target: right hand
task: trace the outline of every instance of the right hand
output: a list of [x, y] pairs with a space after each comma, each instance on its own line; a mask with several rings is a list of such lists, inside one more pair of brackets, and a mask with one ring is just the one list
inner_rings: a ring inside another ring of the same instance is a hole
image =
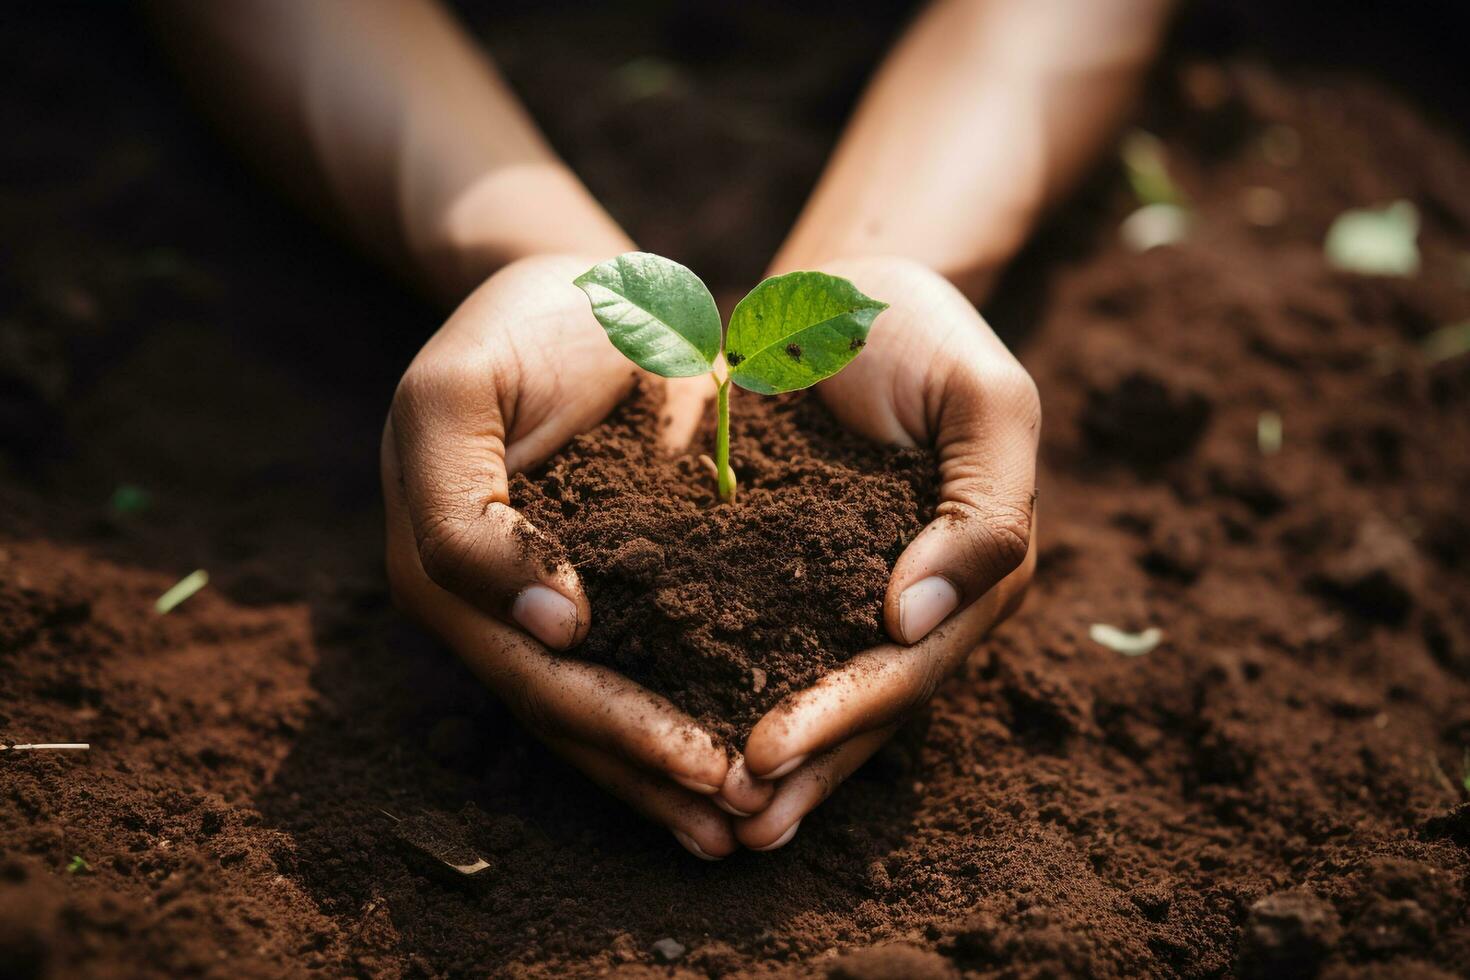
[[[539, 738], [598, 783], [671, 831], [690, 852], [707, 859], [723, 858], [738, 847], [727, 812], [752, 813], [765, 807], [773, 787], [752, 779], [705, 730], [671, 703], [618, 673], [562, 654], [586, 638], [592, 610], [576, 573], [569, 565], [542, 566], [525, 543], [539, 533], [508, 502], [508, 474], [536, 466], [577, 434], [593, 427], [630, 391], [639, 374], [607, 340], [584, 295], [571, 281], [599, 259], [544, 255], [509, 264], [474, 292], [420, 351], [398, 386], [382, 443], [382, 475], [387, 513], [387, 571], [395, 602], [445, 641]], [[711, 393], [708, 378], [654, 381], [667, 387], [667, 443], [678, 447], [689, 440]]]

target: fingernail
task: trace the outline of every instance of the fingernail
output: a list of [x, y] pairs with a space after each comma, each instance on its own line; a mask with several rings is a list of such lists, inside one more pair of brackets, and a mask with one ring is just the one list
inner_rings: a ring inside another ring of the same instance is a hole
[[749, 817], [751, 814], [736, 808], [721, 798], [717, 796], [713, 799], [714, 804], [728, 814], [741, 818]]
[[706, 852], [688, 835], [678, 830], [671, 831], [675, 837], [684, 848], [697, 857], [706, 861], [717, 861], [722, 859], [711, 855]]
[[673, 774], [672, 778], [681, 785], [694, 792], [704, 795], [709, 795], [718, 792], [720, 787], [713, 785], [707, 784]]
[[807, 754], [802, 754], [789, 760], [761, 778], [767, 780], [773, 780], [778, 779], [788, 774], [805, 762], [808, 756]]
[[795, 836], [801, 824], [801, 820], [797, 819], [781, 836], [771, 843], [765, 846], [751, 849], [756, 851], [763, 852], [773, 851], [782, 847], [789, 843]]
[[941, 576], [930, 576], [904, 590], [899, 597], [899, 627], [905, 643], [912, 644], [923, 638], [959, 606], [959, 593], [949, 581]]
[[547, 646], [559, 650], [567, 648], [575, 636], [577, 625], [577, 609], [572, 601], [555, 590], [543, 585], [536, 584], [528, 587], [516, 598], [511, 609], [512, 618], [524, 629]]

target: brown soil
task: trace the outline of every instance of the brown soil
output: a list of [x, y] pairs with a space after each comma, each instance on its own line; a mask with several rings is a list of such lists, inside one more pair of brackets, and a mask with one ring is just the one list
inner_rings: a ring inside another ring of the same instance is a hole
[[[12, 14], [0, 38], [6, 130], [0, 223], [0, 741], [91, 740], [87, 755], [0, 754], [0, 976], [590, 975], [1087, 976], [1457, 976], [1470, 960], [1470, 809], [1461, 783], [1470, 736], [1470, 356], [1425, 364], [1415, 342], [1434, 326], [1470, 318], [1470, 154], [1463, 145], [1465, 64], [1452, 29], [1393, 32], [1409, 9], [1367, 24], [1345, 9], [1296, 33], [1262, 13], [1219, 15], [1190, 6], [1144, 116], [1168, 146], [1199, 217], [1190, 242], [1137, 256], [1116, 245], [1116, 226], [1132, 205], [1119, 173], [1104, 165], [986, 310], [1038, 379], [1046, 409], [1040, 567], [1029, 604], [942, 691], [931, 709], [831, 798], [783, 851], [699, 863], [550, 757], [444, 652], [393, 613], [382, 582], [375, 440], [395, 378], [436, 319], [261, 191], [189, 116], [122, 9], [40, 4]], [[736, 291], [751, 279], [810, 181], [857, 80], [895, 21], [753, 5], [659, 21], [605, 8], [476, 17], [558, 144], [645, 246], [683, 258]], [[1424, 271], [1412, 280], [1365, 279], [1326, 269], [1319, 244], [1335, 213], [1403, 196], [1423, 212]], [[385, 811], [454, 831], [493, 867], [471, 878], [448, 873], [401, 840]], [[649, 50], [700, 62], [662, 95], [629, 96], [618, 67]], [[1091, 623], [1164, 629], [1159, 648], [1128, 659], [1089, 641]], [[1391, 75], [1324, 73], [1296, 55], [1324, 52], [1342, 65], [1359, 50], [1381, 52]], [[165, 618], [150, 608], [160, 591], [197, 566], [212, 584]], [[1251, 225], [1241, 201], [1262, 185], [1286, 201], [1278, 224]], [[1282, 451], [1262, 456], [1255, 424], [1268, 408], [1285, 421]], [[114, 513], [106, 503], [120, 482], [152, 491], [143, 513]], [[1241, 46], [1258, 38], [1290, 47], [1262, 58]]]
[[[576, 439], [538, 473], [513, 479], [511, 500], [550, 540], [553, 554], [577, 567], [592, 603], [594, 628], [574, 655], [612, 666], [668, 698], [737, 747], [757, 719], [781, 700], [860, 651], [886, 641], [881, 610], [893, 561], [931, 515], [936, 501], [937, 464], [929, 451], [879, 448], [844, 432], [816, 400], [798, 396], [766, 398], [736, 394], [732, 399], [732, 464], [741, 483], [735, 505], [719, 504], [713, 478], [694, 456], [671, 457], [657, 448], [657, 406], [639, 401], [626, 405], [601, 426]], [[713, 446], [712, 423], [695, 444]]]

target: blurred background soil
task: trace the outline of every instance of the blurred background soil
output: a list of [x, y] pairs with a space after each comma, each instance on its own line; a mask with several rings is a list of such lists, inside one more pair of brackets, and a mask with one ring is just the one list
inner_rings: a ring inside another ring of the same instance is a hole
[[[1418, 342], [1435, 328], [1470, 318], [1469, 80], [1455, 4], [1193, 4], [1183, 15], [1138, 118], [1163, 139], [1198, 218], [1187, 242], [1138, 255], [1118, 243], [1117, 224], [1135, 205], [1116, 162], [1106, 161], [1038, 237], [985, 311], [1039, 381], [1046, 413], [1038, 580], [1024, 613], [983, 646], [932, 707], [774, 853], [701, 864], [547, 755], [445, 653], [393, 613], [383, 584], [375, 451], [395, 379], [441, 316], [278, 201], [199, 124], [128, 7], [64, 3], [7, 7], [0, 21], [0, 741], [90, 740], [86, 755], [0, 755], [0, 976], [581, 975], [1214, 975], [1457, 976], [1470, 960], [1470, 515], [1470, 354], [1429, 363]], [[873, 62], [908, 12], [872, 4], [525, 4], [465, 9], [556, 145], [642, 245], [708, 272], [724, 292], [748, 287], [791, 219]], [[1399, 198], [1421, 209], [1423, 271], [1407, 280], [1354, 277], [1326, 267], [1320, 242], [1338, 212]], [[451, 814], [493, 869], [472, 881], [446, 880], [397, 844], [383, 812]], [[1163, 630], [1159, 647], [1130, 659], [1088, 639], [1092, 623]], [[163, 618], [152, 600], [194, 567], [210, 571], [211, 586]], [[1281, 450], [1263, 455], [1256, 431], [1263, 411], [1282, 418]]]

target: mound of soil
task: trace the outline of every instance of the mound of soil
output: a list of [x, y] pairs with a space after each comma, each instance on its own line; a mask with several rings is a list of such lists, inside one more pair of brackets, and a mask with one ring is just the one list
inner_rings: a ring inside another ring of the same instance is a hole
[[[657, 446], [657, 406], [645, 395], [621, 407], [603, 425], [575, 439], [537, 474], [513, 478], [511, 500], [548, 538], [550, 556], [576, 566], [592, 603], [594, 628], [572, 655], [611, 666], [663, 695], [737, 748], [761, 714], [854, 654], [886, 641], [881, 610], [893, 561], [933, 513], [937, 492], [937, 468], [932, 452], [872, 446], [841, 429], [815, 398], [757, 398], [732, 398], [732, 463], [741, 484], [735, 505], [719, 503], [710, 473], [692, 456], [671, 456]], [[713, 446], [713, 427], [707, 424], [696, 444]]]
[[[1362, 30], [1363, 51], [1400, 51], [1409, 76], [1341, 75], [1241, 52], [1258, 40], [1305, 43], [1342, 65], [1360, 5], [1344, 5], [1294, 35], [1264, 15], [1289, 4], [1190, 4], [1144, 110], [1196, 212], [1189, 240], [1138, 255], [1118, 244], [1117, 225], [1136, 205], [1121, 174], [1105, 164], [986, 310], [1037, 379], [1045, 408], [1039, 566], [1029, 603], [942, 689], [930, 709], [833, 795], [782, 851], [701, 863], [548, 754], [449, 655], [394, 613], [383, 583], [376, 449], [393, 384], [437, 318], [271, 199], [189, 113], [122, 6], [47, 4], [14, 9], [0, 38], [0, 102], [14, 135], [0, 150], [0, 668], [0, 742], [90, 740], [84, 755], [0, 753], [0, 974], [19, 977], [329, 976], [1210, 976], [1451, 977], [1470, 963], [1470, 810], [1462, 783], [1470, 737], [1470, 355], [1430, 362], [1419, 343], [1435, 327], [1470, 319], [1470, 169], [1459, 34], [1388, 29], [1437, 5], [1398, 5]], [[682, 5], [671, 21], [610, 5], [532, 5], [473, 16], [558, 146], [644, 246], [716, 272], [732, 294], [749, 285], [809, 184], [858, 82], [905, 12], [832, 18], [830, 5]], [[1320, 243], [1338, 212], [1400, 198], [1420, 207], [1422, 273], [1404, 280], [1348, 276], [1325, 265]], [[384, 812], [450, 829], [491, 867], [470, 878], [427, 865]], [[1088, 638], [1093, 623], [1164, 631], [1151, 653], [1127, 658]], [[157, 595], [200, 566], [211, 585], [164, 617], [152, 612]], [[626, 85], [633, 56], [659, 56], [675, 80], [653, 94]], [[1280, 451], [1263, 453], [1256, 429], [1265, 410], [1282, 419]], [[149, 490], [148, 507], [120, 506], [108, 504], [121, 483]], [[1397, 94], [1425, 85], [1433, 118]]]

